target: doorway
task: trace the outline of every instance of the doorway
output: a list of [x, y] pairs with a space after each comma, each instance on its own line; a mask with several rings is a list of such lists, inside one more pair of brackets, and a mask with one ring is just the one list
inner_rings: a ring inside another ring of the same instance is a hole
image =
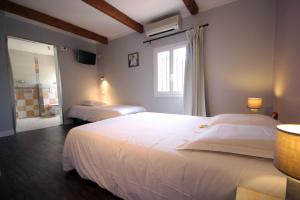
[[57, 126], [62, 124], [61, 93], [60, 80], [56, 47], [52, 45], [31, 41], [13, 37], [8, 37], [8, 50], [9, 58], [13, 79], [13, 85], [15, 117], [15, 129], [17, 133], [32, 130]]

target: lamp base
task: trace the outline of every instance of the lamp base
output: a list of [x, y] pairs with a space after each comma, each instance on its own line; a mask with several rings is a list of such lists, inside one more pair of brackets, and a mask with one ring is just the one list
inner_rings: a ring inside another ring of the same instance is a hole
[[286, 200], [300, 200], [300, 181], [297, 180], [293, 178], [289, 177], [288, 176], [287, 181], [286, 196]]

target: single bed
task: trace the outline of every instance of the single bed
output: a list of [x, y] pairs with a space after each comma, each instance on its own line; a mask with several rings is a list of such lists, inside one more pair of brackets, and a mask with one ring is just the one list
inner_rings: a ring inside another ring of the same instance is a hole
[[101, 105], [94, 105], [90, 106], [82, 105], [75, 105], [71, 107], [68, 113], [68, 117], [71, 118], [83, 120], [83, 121], [94, 122], [106, 119], [123, 115], [133, 114], [141, 112], [145, 112], [146, 110], [145, 108], [141, 106], [123, 105], [108, 105], [105, 104]]
[[272, 160], [263, 158], [216, 152], [204, 151], [180, 151], [175, 148], [184, 143], [196, 134], [202, 134], [198, 124], [210, 124], [210, 118], [144, 112], [133, 115], [122, 116], [101, 121], [77, 127], [69, 132], [66, 139], [63, 154], [63, 169], [67, 171], [75, 169], [82, 178], [94, 181], [101, 187], [110, 191], [117, 196], [126, 199], [160, 200], [165, 199], [180, 200], [191, 199], [214, 200], [234, 200], [237, 186], [241, 186], [275, 196], [283, 196], [285, 188], [286, 180], [282, 174], [273, 167]]

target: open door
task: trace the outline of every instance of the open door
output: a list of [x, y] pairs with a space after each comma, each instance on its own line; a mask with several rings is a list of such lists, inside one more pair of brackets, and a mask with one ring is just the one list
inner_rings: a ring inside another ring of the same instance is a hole
[[15, 111], [16, 133], [21, 132], [38, 129], [61, 125], [62, 124], [61, 93], [59, 70], [58, 66], [56, 48], [52, 45], [20, 39], [18, 38], [8, 37], [8, 50], [11, 68], [13, 76], [13, 82]]

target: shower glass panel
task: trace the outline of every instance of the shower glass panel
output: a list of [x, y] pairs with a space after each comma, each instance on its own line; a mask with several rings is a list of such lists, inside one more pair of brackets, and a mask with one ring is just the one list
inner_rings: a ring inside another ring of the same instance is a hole
[[61, 99], [59, 72], [57, 62], [56, 48], [52, 45], [30, 41], [12, 37], [8, 37], [8, 48], [10, 63], [13, 75], [15, 111], [16, 132], [21, 132], [31, 130], [44, 128], [61, 125], [62, 124]]

